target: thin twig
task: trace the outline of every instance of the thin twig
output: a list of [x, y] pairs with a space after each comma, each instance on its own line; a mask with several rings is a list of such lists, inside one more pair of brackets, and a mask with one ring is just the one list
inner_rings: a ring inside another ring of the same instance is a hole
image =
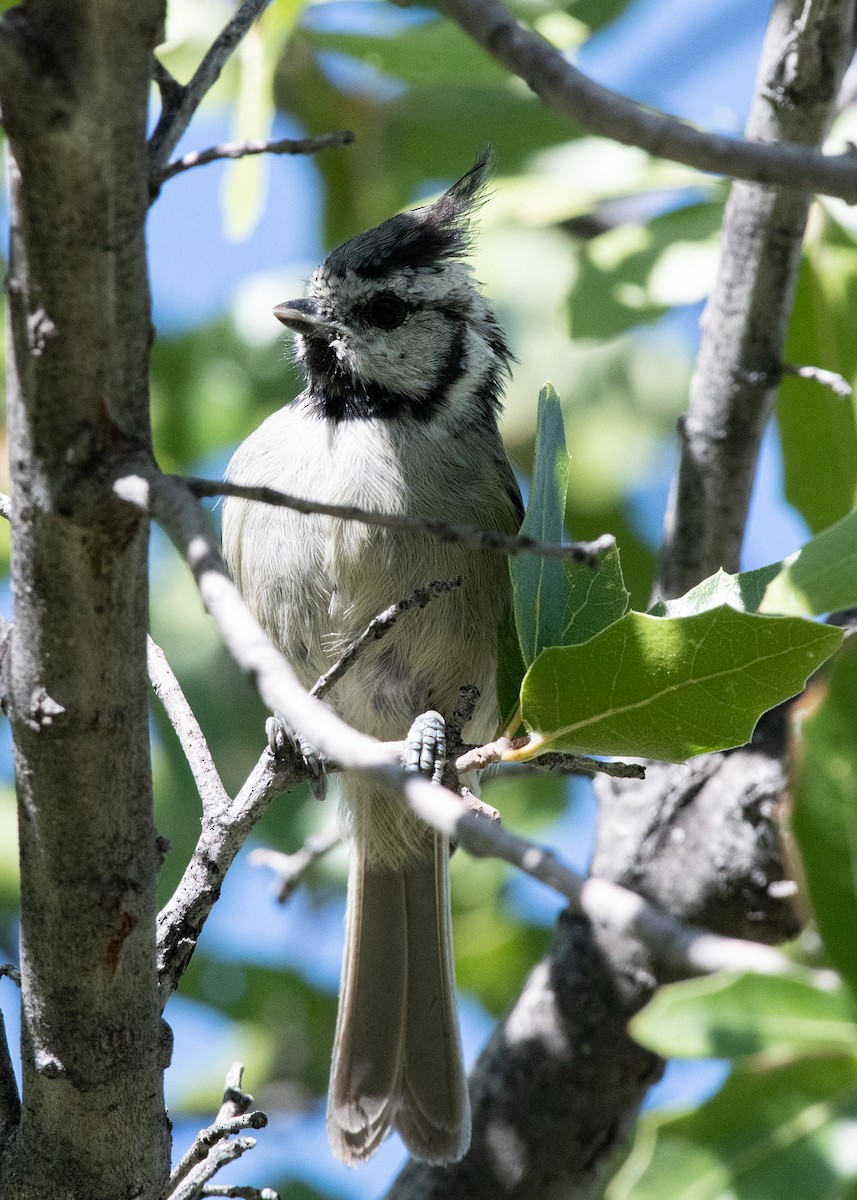
[[149, 636], [147, 642], [147, 659], [150, 681], [175, 731], [192, 773], [205, 813], [215, 814], [226, 810], [230, 803], [230, 798], [221, 780], [202, 730], [163, 651]]
[[404, 529], [422, 533], [446, 542], [456, 542], [473, 548], [492, 551], [506, 555], [530, 553], [543, 557], [574, 561], [596, 568], [602, 555], [616, 546], [612, 535], [606, 534], [591, 542], [578, 542], [567, 545], [545, 544], [527, 536], [509, 534], [465, 524], [453, 523], [430, 517], [388, 513], [303, 499], [266, 487], [252, 487], [226, 482], [190, 478], [183, 481], [197, 497], [230, 496], [286, 508], [306, 515], [319, 514], [388, 529]]
[[832, 390], [837, 397], [848, 400], [853, 394], [853, 388], [841, 374], [818, 367], [804, 365], [782, 364], [782, 374], [811, 380]]
[[212, 1148], [207, 1157], [195, 1167], [187, 1177], [178, 1184], [176, 1188], [167, 1194], [167, 1200], [195, 1200], [202, 1195], [203, 1186], [227, 1164], [236, 1160], [256, 1145], [256, 1139], [251, 1137], [241, 1137], [233, 1140], [220, 1142]]
[[589, 132], [628, 145], [637, 146], [655, 156], [685, 164], [708, 173], [842, 197], [850, 203], [857, 202], [857, 157], [850, 153], [830, 155], [792, 143], [763, 143], [699, 130], [667, 114], [648, 108], [591, 81], [572, 65], [564, 55], [543, 38], [517, 21], [499, 0], [438, 0], [437, 9], [456, 23], [506, 69], [521, 77], [546, 105]]
[[342, 842], [342, 838], [338, 830], [334, 829], [324, 833], [311, 835], [307, 837], [301, 849], [291, 855], [266, 848], [259, 848], [252, 851], [248, 857], [248, 861], [252, 866], [265, 867], [275, 872], [278, 884], [277, 901], [281, 904], [286, 903], [296, 891], [302, 882], [308, 870]]
[[[253, 1138], [238, 1139], [231, 1143], [226, 1140], [244, 1129], [262, 1129], [268, 1124], [267, 1116], [259, 1110], [248, 1112], [254, 1098], [242, 1089], [243, 1064], [233, 1061], [226, 1075], [222, 1103], [214, 1123], [197, 1134], [191, 1147], [176, 1165], [171, 1173], [168, 1186], [168, 1200], [191, 1200], [200, 1195], [203, 1184], [222, 1166], [256, 1144]], [[226, 1156], [220, 1143], [233, 1148], [241, 1146], [237, 1151]]]
[[271, 0], [243, 0], [237, 10], [221, 31], [203, 58], [190, 81], [177, 92], [170, 94], [171, 89], [163, 87], [164, 69], [155, 69], [162, 96], [162, 112], [149, 144], [150, 162], [153, 178], [157, 178], [186, 129], [200, 103], [218, 78], [227, 60], [255, 21], [267, 6]]
[[352, 144], [355, 135], [349, 131], [338, 131], [302, 139], [268, 139], [235, 141], [218, 144], [201, 151], [190, 152], [166, 165], [157, 175], [157, 181], [160, 185], [167, 180], [190, 169], [221, 160], [236, 159], [265, 153], [276, 155], [310, 155], [329, 148]]
[[[549, 752], [527, 761], [526, 766], [548, 771], [557, 770], [567, 773], [602, 774], [618, 778], [645, 779], [645, 768], [640, 764], [621, 761], [605, 761], [587, 756], [570, 753]], [[481, 746], [460, 747], [458, 756], [454, 764], [456, 771], [461, 772], [476, 769], [482, 769], [493, 764], [502, 763], [507, 752], [523, 747], [528, 739], [511, 739], [504, 736]]]
[[170, 1192], [174, 1191], [178, 1184], [187, 1177], [194, 1167], [208, 1157], [213, 1147], [225, 1139], [245, 1129], [261, 1129], [267, 1125], [267, 1116], [259, 1110], [217, 1121], [197, 1134], [191, 1147], [182, 1157], [171, 1174], [169, 1184]]
[[372, 619], [362, 633], [348, 645], [336, 663], [317, 680], [310, 691], [311, 695], [321, 698], [340, 680], [370, 643], [379, 640], [390, 630], [402, 614], [414, 608], [423, 608], [433, 600], [461, 586], [462, 580], [460, 576], [450, 580], [436, 580], [415, 589], [407, 596], [399, 600]]

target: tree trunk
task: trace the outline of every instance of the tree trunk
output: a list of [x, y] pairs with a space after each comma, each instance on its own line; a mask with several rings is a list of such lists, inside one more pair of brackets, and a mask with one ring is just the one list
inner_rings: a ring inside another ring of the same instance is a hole
[[148, 198], [146, 118], [152, 51], [162, 36], [163, 0], [34, 0], [6, 13], [0, 25], [0, 101], [12, 156], [13, 222], [9, 283], [11, 335], [10, 454], [14, 502], [12, 552], [14, 624], [4, 689], [15, 741], [22, 884], [23, 1091], [21, 1121], [0, 1159], [0, 1190], [7, 1200], [71, 1197], [110, 1200], [161, 1195], [169, 1165], [169, 1136], [160, 1083], [166, 1055], [155, 974], [155, 887], [157, 856], [152, 815], [146, 684], [147, 524], [111, 495], [114, 461], [126, 452], [149, 450], [148, 355], [151, 327], [144, 235]]

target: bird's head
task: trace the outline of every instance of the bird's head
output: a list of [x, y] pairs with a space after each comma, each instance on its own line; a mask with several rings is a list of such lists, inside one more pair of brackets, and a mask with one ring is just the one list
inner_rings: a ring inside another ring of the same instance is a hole
[[338, 247], [312, 275], [306, 298], [277, 305], [273, 313], [298, 335], [298, 354], [307, 376], [307, 396], [320, 415], [333, 420], [372, 418], [457, 421], [496, 416], [504, 376], [512, 355], [493, 310], [475, 284], [466, 257], [470, 248], [471, 217], [489, 171], [487, 151], [461, 179], [430, 205], [400, 214]]

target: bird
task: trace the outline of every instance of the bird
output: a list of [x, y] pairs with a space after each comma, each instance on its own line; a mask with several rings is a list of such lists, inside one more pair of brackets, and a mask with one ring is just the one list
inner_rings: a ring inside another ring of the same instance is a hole
[[[266, 419], [235, 451], [225, 477], [236, 484], [270, 487], [309, 500], [516, 532], [522, 519], [521, 496], [497, 425], [513, 355], [499, 321], [470, 266], [475, 214], [490, 172], [490, 151], [483, 151], [465, 174], [432, 203], [400, 213], [334, 249], [310, 277], [305, 297], [278, 304], [273, 313], [293, 334], [306, 385], [298, 397]], [[308, 515], [242, 498], [228, 498], [224, 506], [222, 536], [226, 564], [254, 614], [308, 689], [381, 611], [431, 581], [461, 578], [461, 586], [404, 615], [341, 676], [328, 697], [332, 708], [356, 729], [385, 741], [402, 740], [421, 713], [435, 714], [414, 727], [431, 760], [463, 685], [476, 685], [480, 696], [463, 735], [476, 744], [496, 736], [497, 629], [512, 604], [505, 558], [416, 530], [380, 528], [319, 514]], [[466, 1154], [472, 1130], [456, 1007], [449, 892], [449, 841], [416, 817], [397, 796], [354, 772], [341, 777], [342, 811], [351, 843], [342, 974], [327, 1107], [327, 1134], [333, 1154], [348, 1165], [363, 1163], [395, 1129], [415, 1158], [442, 1165]]]

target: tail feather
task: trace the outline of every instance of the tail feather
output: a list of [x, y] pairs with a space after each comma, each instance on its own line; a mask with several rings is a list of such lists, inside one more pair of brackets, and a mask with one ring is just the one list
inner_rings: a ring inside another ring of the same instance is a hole
[[411, 1152], [418, 1158], [437, 1163], [457, 1160], [466, 1152], [470, 1137], [469, 1101], [461, 1057], [455, 1001], [448, 891], [448, 842], [436, 835], [431, 857], [399, 868], [369, 870], [359, 842], [353, 847], [349, 883], [345, 954], [327, 1116], [329, 1142], [335, 1155], [350, 1166], [369, 1159], [392, 1128], [398, 1129]]
[[454, 982], [448, 875], [449, 848], [447, 839], [435, 835], [433, 861], [408, 868], [405, 881], [409, 951], [406, 1024], [401, 1103], [396, 1124], [409, 1148], [420, 1158], [430, 1162], [453, 1162], [465, 1154], [470, 1142], [470, 1106], [461, 1053]]

